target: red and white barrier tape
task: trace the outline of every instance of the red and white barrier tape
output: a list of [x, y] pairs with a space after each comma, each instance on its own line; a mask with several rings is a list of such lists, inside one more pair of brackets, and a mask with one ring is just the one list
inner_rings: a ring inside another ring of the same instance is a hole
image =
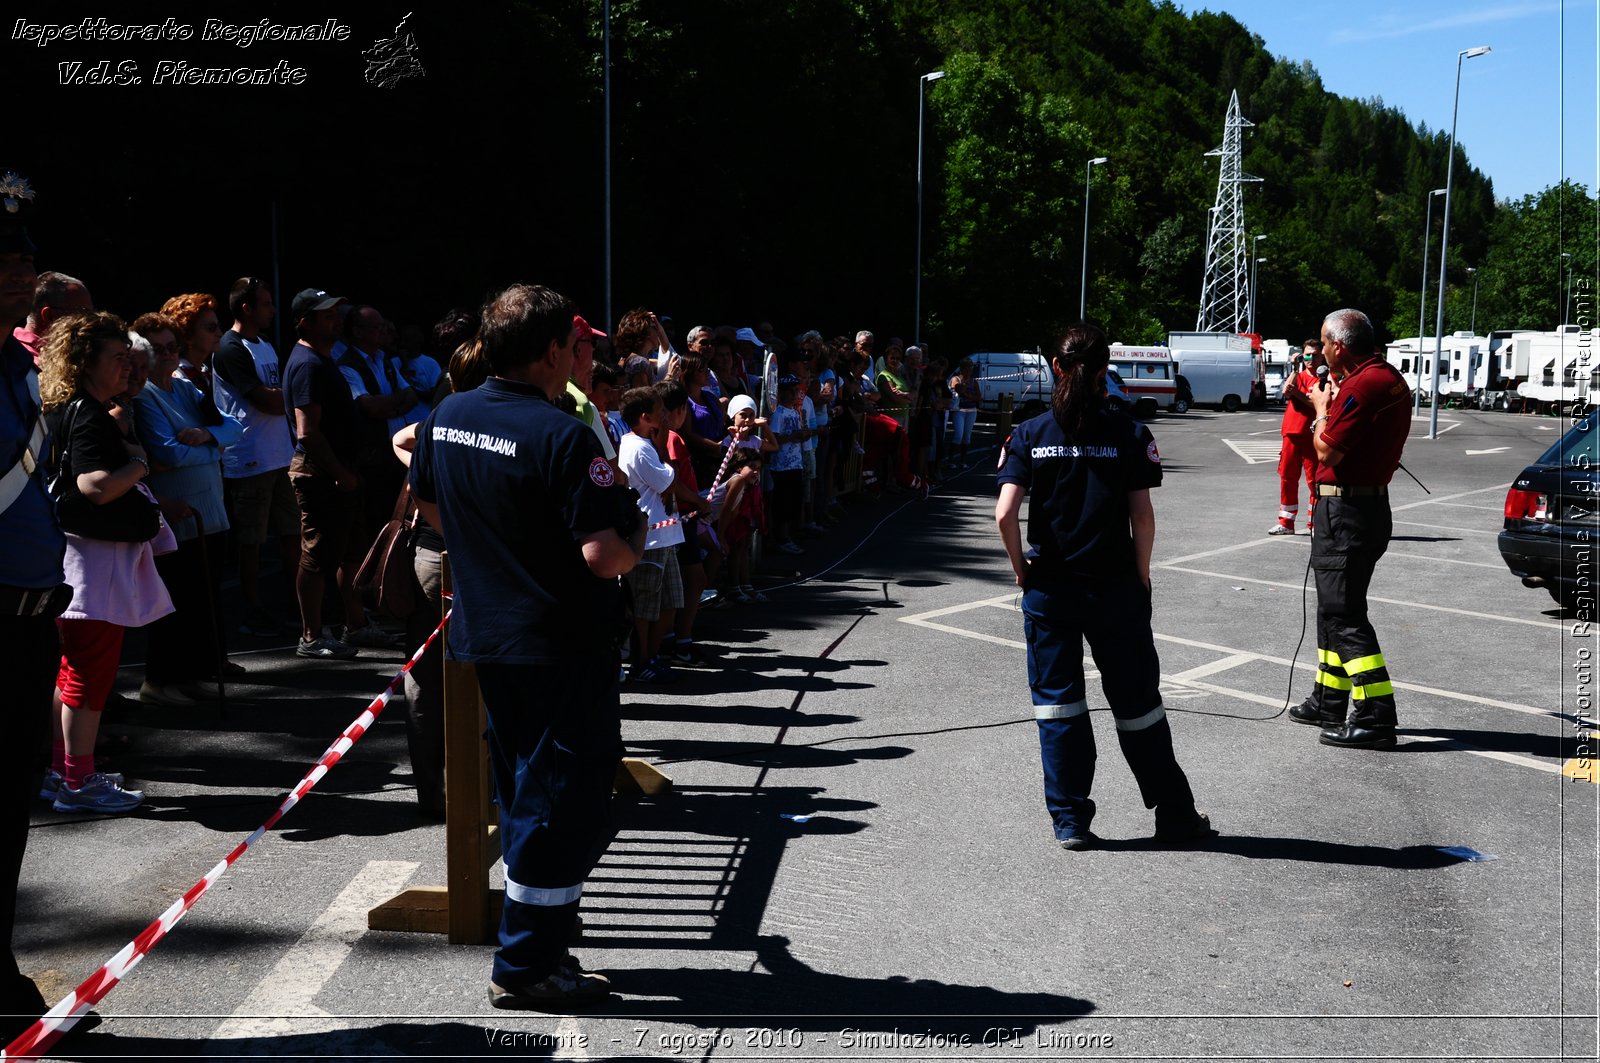
[[[737, 441], [731, 437], [723, 460], [713, 479], [711, 486], [707, 492], [707, 498], [714, 496], [730, 464], [737, 447]], [[679, 523], [687, 518], [680, 515], [649, 525], [648, 531], [659, 530]]]
[[332, 768], [382, 713], [405, 676], [444, 629], [450, 617], [448, 612], [436, 628], [368, 707], [336, 740], [266, 821], [262, 824], [144, 930], [1, 1052], [0, 1060], [37, 1059], [75, 1025], [81, 1016], [104, 998], [162, 940], [204, 894]]

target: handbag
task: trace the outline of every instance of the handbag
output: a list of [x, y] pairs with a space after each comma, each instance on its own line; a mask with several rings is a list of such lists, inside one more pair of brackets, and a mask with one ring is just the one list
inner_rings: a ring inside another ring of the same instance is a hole
[[71, 474], [67, 451], [83, 401], [80, 397], [69, 405], [67, 426], [52, 442], [52, 458], [55, 475], [50, 484], [50, 493], [56, 504], [57, 517], [62, 530], [86, 538], [104, 541], [138, 543], [150, 541], [160, 533], [162, 525], [159, 507], [147, 493], [134, 487], [109, 503], [97, 504], [85, 497], [77, 488], [76, 477]]
[[392, 517], [379, 532], [357, 571], [354, 584], [369, 606], [394, 618], [402, 619], [411, 615], [423, 600], [423, 593], [414, 571], [418, 512], [409, 484], [405, 483], [398, 494]]

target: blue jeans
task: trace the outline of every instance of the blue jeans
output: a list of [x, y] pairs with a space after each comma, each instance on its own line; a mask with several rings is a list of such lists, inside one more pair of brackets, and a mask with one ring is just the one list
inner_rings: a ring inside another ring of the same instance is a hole
[[1047, 572], [1036, 564], [1023, 597], [1029, 683], [1040, 740], [1046, 805], [1059, 840], [1088, 832], [1096, 807], [1090, 797], [1097, 755], [1086, 697], [1082, 644], [1086, 638], [1101, 678], [1102, 689], [1116, 723], [1119, 744], [1138, 784], [1145, 807], [1156, 809], [1158, 821], [1182, 822], [1194, 813], [1194, 800], [1186, 777], [1174, 758], [1170, 729], [1159, 692], [1159, 662], [1151, 634], [1151, 592], [1133, 575], [1094, 578]]

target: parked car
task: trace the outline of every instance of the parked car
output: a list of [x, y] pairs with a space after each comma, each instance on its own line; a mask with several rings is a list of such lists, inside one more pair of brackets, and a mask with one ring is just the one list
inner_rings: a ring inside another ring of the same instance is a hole
[[1011, 394], [1013, 407], [1021, 418], [1032, 417], [1048, 407], [1054, 382], [1049, 362], [1040, 352], [979, 352], [970, 356], [977, 369], [980, 411], [998, 411], [1001, 395]]
[[1124, 381], [1120, 373], [1115, 368], [1107, 368], [1105, 382], [1107, 393], [1107, 402], [1118, 409], [1131, 410], [1135, 408]]
[[1525, 468], [1512, 483], [1504, 503], [1504, 528], [1498, 536], [1499, 552], [1513, 575], [1519, 576], [1526, 587], [1543, 587], [1564, 609], [1586, 611], [1596, 620], [1596, 593], [1600, 585], [1595, 553], [1600, 546], [1600, 433], [1594, 414], [1580, 420], [1532, 464]]

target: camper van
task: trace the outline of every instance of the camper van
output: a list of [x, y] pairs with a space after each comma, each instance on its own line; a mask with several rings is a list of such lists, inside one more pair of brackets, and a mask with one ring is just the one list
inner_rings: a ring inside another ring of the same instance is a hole
[[1389, 345], [1385, 357], [1400, 373], [1414, 390], [1420, 392], [1425, 403], [1432, 396], [1435, 352], [1439, 355], [1438, 389], [1442, 401], [1453, 400], [1476, 405], [1488, 362], [1489, 340], [1466, 331], [1446, 335], [1441, 343], [1431, 336], [1399, 338]]
[[1031, 417], [1048, 407], [1054, 384], [1053, 375], [1048, 361], [1040, 351], [1025, 352], [978, 352], [969, 356], [976, 368], [979, 388], [979, 410], [992, 412], [999, 410], [1001, 395], [1011, 394], [1013, 407], [1022, 417]]
[[[1600, 354], [1591, 349], [1587, 359], [1580, 352], [1576, 325], [1553, 331], [1498, 330], [1483, 338], [1461, 331], [1445, 337], [1439, 362], [1439, 391], [1442, 401], [1454, 400], [1477, 408], [1506, 410], [1514, 408], [1572, 404], [1600, 389], [1600, 378], [1589, 380], [1600, 365]], [[1431, 336], [1418, 337], [1401, 337], [1388, 346], [1386, 358], [1427, 402], [1431, 396], [1436, 340]]]
[[1180, 387], [1187, 383], [1193, 403], [1214, 405], [1225, 412], [1234, 412], [1247, 404], [1257, 408], [1263, 407], [1266, 400], [1265, 376], [1261, 356], [1253, 350], [1249, 338], [1235, 334], [1217, 333], [1175, 332], [1169, 334], [1169, 349], [1178, 369]]
[[1600, 389], [1600, 354], [1575, 325], [1569, 325], [1555, 331], [1521, 334], [1516, 341], [1526, 345], [1528, 376], [1516, 389], [1523, 399], [1542, 408], [1564, 407], [1579, 404], [1592, 405]]
[[1177, 413], [1186, 412], [1189, 406], [1187, 395], [1180, 393], [1171, 352], [1165, 348], [1128, 346], [1119, 343], [1110, 345], [1110, 365], [1119, 374], [1124, 389], [1136, 415], [1142, 417], [1152, 416], [1159, 409], [1169, 409]]

